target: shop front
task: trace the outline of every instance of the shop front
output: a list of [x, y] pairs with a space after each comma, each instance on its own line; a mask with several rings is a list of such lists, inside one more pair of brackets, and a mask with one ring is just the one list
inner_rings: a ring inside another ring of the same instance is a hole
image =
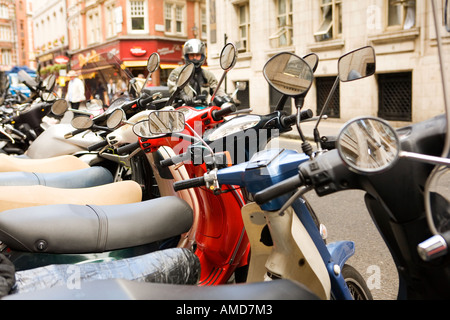
[[[131, 77], [147, 77], [148, 72], [146, 68], [148, 59], [152, 53], [157, 52], [160, 56], [160, 68], [153, 74], [149, 84], [151, 86], [166, 86], [168, 77], [171, 71], [182, 63], [182, 46], [184, 42], [178, 42], [163, 40], [119, 40], [112, 43], [105, 44], [100, 46], [76, 53], [71, 56], [70, 62], [71, 70], [77, 71], [79, 76], [83, 79], [86, 85], [86, 99], [98, 98], [99, 96], [107, 105], [113, 96], [108, 91], [110, 87], [114, 86], [117, 95], [124, 91]], [[120, 64], [120, 68], [116, 67]]]

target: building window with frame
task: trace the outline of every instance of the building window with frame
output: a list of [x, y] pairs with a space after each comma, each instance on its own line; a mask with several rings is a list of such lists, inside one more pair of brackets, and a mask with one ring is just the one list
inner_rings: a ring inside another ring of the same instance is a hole
[[314, 37], [317, 42], [329, 40], [338, 38], [342, 33], [342, 0], [321, 0], [320, 8], [321, 14], [321, 22], [318, 31], [314, 33]]
[[180, 3], [174, 3], [166, 2], [164, 6], [165, 30], [166, 33], [171, 34], [181, 35], [185, 35], [185, 27], [184, 20], [185, 12], [184, 14], [185, 9], [185, 5]]
[[[336, 80], [336, 77], [331, 77], [325, 76], [327, 77], [319, 77], [315, 78], [316, 86], [316, 97], [317, 105], [316, 114], [320, 114], [325, 103], [334, 84]], [[324, 114], [331, 118], [340, 118], [340, 94], [339, 83], [336, 90], [330, 98], [328, 106]]]
[[206, 8], [202, 8], [201, 11], [201, 29], [201, 38], [206, 40], [208, 35], [207, 32], [207, 17]]
[[416, 0], [388, 0], [387, 21], [387, 25], [388, 29], [392, 29], [407, 30], [415, 27], [416, 23]]
[[87, 14], [87, 31], [88, 29], [87, 43], [90, 44], [97, 43], [101, 41], [101, 23], [99, 15], [100, 14], [96, 11]]
[[130, 15], [129, 21], [130, 23], [130, 27], [129, 32], [133, 33], [139, 32], [138, 33], [147, 31], [147, 21], [146, 17], [147, 7], [147, 2], [144, 0], [129, 0], [129, 9]]
[[237, 6], [238, 19], [238, 23], [239, 33], [237, 47], [240, 52], [246, 52], [250, 51], [249, 45], [250, 27], [250, 21], [249, 2]]
[[277, 31], [272, 35], [269, 38], [271, 41], [273, 47], [279, 47], [288, 46], [292, 45], [293, 41], [293, 9], [292, 0], [275, 0], [276, 8], [277, 18]]
[[411, 121], [412, 117], [412, 72], [404, 72], [381, 74], [377, 76], [379, 92], [379, 97], [378, 116], [386, 120], [395, 121]]
[[115, 4], [109, 4], [106, 8], [106, 21], [107, 29], [106, 31], [107, 35], [107, 39], [116, 35], [115, 20]]

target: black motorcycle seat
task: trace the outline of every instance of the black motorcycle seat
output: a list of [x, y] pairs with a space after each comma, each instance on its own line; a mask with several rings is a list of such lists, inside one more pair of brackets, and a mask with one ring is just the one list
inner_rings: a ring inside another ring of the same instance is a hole
[[23, 172], [19, 171], [15, 172], [0, 172], [0, 186], [21, 186], [40, 185], [58, 188], [85, 188], [107, 184], [114, 181], [112, 174], [107, 168], [97, 166], [87, 168], [64, 172], [47, 173], [31, 172]]
[[30, 207], [7, 210], [0, 213], [0, 240], [12, 250], [46, 253], [91, 253], [102, 252], [148, 244], [185, 233], [191, 228], [193, 221], [193, 211], [186, 201], [174, 196], [168, 196], [149, 200], [141, 202], [115, 205], [84, 205], [60, 204]]
[[68, 289], [66, 285], [59, 286], [44, 290], [22, 294], [5, 296], [5, 298], [11, 300], [101, 300], [242, 300], [246, 301], [261, 300], [319, 300], [318, 297], [301, 284], [297, 282], [285, 279], [263, 282], [239, 284], [228, 284], [213, 286], [203, 286], [172, 284], [150, 283], [137, 282], [123, 279], [111, 279], [107, 280], [99, 280], [84, 282], [78, 290]]

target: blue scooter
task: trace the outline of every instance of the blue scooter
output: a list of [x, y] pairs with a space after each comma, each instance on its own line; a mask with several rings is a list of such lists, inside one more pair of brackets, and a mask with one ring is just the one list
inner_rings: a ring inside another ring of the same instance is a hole
[[[312, 209], [300, 195], [306, 190], [292, 188], [284, 191], [289, 193], [261, 205], [251, 201], [242, 210], [243, 220], [251, 245], [251, 256], [247, 282], [255, 282], [264, 280], [289, 279], [301, 282], [322, 299], [372, 299], [372, 295], [361, 275], [346, 262], [355, 252], [354, 242], [350, 241], [342, 241], [326, 244], [322, 236], [321, 230]], [[299, 153], [293, 150], [271, 149], [257, 152], [249, 161], [224, 168], [223, 165], [211, 168], [204, 176], [173, 183], [176, 191], [188, 188], [205, 186], [216, 193], [222, 192], [221, 185], [232, 185], [244, 188], [250, 200], [256, 193], [284, 180], [297, 175], [299, 165], [315, 156], [300, 130], [300, 109], [313, 80], [312, 70], [304, 60], [292, 53], [281, 53], [269, 60], [264, 68], [264, 75], [269, 84], [284, 95], [294, 98], [298, 116], [297, 127], [302, 138], [304, 153]], [[355, 80], [372, 75], [375, 70], [375, 55], [372, 47], [364, 47], [342, 56], [339, 61], [340, 80]], [[157, 115], [149, 115], [151, 120]]]

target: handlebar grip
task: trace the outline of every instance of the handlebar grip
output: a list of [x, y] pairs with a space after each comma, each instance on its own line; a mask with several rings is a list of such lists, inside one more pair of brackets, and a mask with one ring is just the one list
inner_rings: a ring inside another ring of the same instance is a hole
[[82, 132], [86, 130], [84, 129], [77, 129], [73, 131], [65, 134], [64, 137], [65, 139], [69, 139], [70, 138], [77, 134]]
[[173, 187], [175, 191], [179, 191], [185, 189], [196, 187], [204, 186], [205, 184], [205, 180], [203, 176], [202, 177], [198, 177], [187, 180], [179, 181], [177, 181], [173, 183]]
[[89, 151], [92, 151], [97, 150], [107, 145], [108, 145], [108, 144], [107, 140], [102, 140], [104, 141], [101, 141], [97, 143], [87, 147], [88, 152]]
[[299, 187], [303, 184], [303, 180], [298, 174], [292, 177], [282, 181], [263, 190], [255, 194], [254, 198], [255, 202], [259, 205], [263, 204], [267, 202], [285, 194]]
[[138, 101], [140, 107], [142, 108], [146, 108], [146, 105], [151, 102], [152, 102], [153, 98], [153, 97], [151, 94], [150, 96], [143, 98], [139, 99], [139, 103]]
[[211, 114], [213, 119], [216, 121], [218, 121], [222, 120], [223, 117], [237, 110], [237, 108], [235, 104], [230, 103], [220, 109], [216, 110], [213, 110]]
[[124, 154], [129, 153], [139, 148], [140, 148], [140, 146], [139, 142], [134, 142], [136, 143], [131, 143], [118, 148], [117, 149], [117, 153], [120, 154]]
[[[297, 120], [297, 116], [296, 114], [292, 114], [294, 115], [287, 116], [282, 119], [282, 125], [285, 127], [289, 127], [295, 124]], [[310, 109], [306, 109], [308, 110], [301, 111], [300, 114], [300, 121], [308, 119], [313, 117], [313, 111]]]
[[189, 155], [186, 153], [178, 155], [177, 155], [170, 158], [166, 159], [160, 161], [160, 165], [163, 167], [167, 167], [172, 165], [177, 164], [184, 161], [184, 160], [189, 159]]

